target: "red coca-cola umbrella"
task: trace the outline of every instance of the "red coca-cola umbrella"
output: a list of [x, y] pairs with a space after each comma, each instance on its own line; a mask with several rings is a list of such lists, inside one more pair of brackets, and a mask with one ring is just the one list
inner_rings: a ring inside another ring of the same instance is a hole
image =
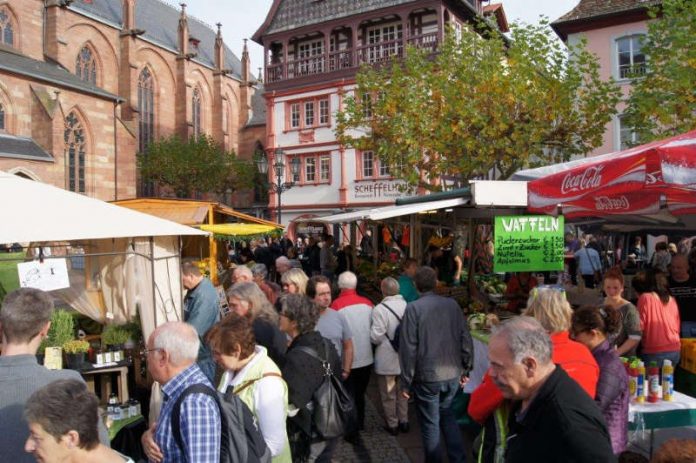
[[696, 130], [667, 139], [653, 142], [622, 151], [518, 172], [510, 180], [528, 180], [529, 212], [555, 213], [559, 206], [564, 214], [570, 217], [618, 215], [647, 215], [659, 212], [660, 205], [666, 203], [671, 212], [676, 215], [694, 213], [696, 209]]

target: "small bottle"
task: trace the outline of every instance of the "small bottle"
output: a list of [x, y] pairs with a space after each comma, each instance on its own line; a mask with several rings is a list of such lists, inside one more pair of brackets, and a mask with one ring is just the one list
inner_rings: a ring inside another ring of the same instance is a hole
[[672, 401], [674, 392], [674, 368], [670, 360], [664, 360], [662, 371], [662, 396], [663, 400], [668, 401]]
[[122, 359], [122, 352], [119, 350], [115, 350], [113, 353], [113, 361], [117, 363], [121, 361]]
[[97, 365], [101, 365], [105, 363], [104, 360], [104, 353], [102, 348], [99, 348], [99, 349], [96, 355], [96, 363]]
[[112, 358], [113, 358], [111, 349], [104, 352], [104, 363], [108, 364], [111, 363], [112, 363]]
[[120, 415], [122, 420], [128, 419], [129, 417], [129, 406], [127, 403], [123, 403], [120, 407]]
[[656, 362], [650, 362], [650, 364], [647, 371], [648, 375], [648, 402], [654, 403], [659, 401], [660, 389], [660, 382], [659, 369]]
[[107, 414], [113, 419], [115, 418], [113, 418], [115, 414], [115, 409], [118, 405], [118, 398], [116, 394], [112, 393], [109, 397], [107, 405]]
[[641, 360], [640, 362], [639, 360], [637, 368], [637, 392], [636, 399], [637, 403], [644, 403], [647, 395], [646, 372], [644, 364]]
[[638, 375], [638, 371], [636, 366], [631, 366], [628, 371], [629, 375], [629, 401], [637, 401], [637, 389]]
[[128, 405], [129, 412], [128, 414], [130, 418], [135, 417], [138, 415], [137, 410], [136, 403], [135, 399], [131, 398], [128, 402]]

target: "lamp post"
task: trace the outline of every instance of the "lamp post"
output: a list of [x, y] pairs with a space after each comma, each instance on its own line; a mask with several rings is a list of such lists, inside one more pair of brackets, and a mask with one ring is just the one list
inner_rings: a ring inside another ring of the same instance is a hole
[[[283, 183], [283, 177], [286, 165], [283, 161], [284, 153], [282, 149], [278, 148], [274, 151], [275, 159], [273, 166], [275, 172], [276, 182], [269, 182], [269, 192], [276, 193], [278, 198], [277, 209], [277, 222], [282, 224], [282, 203], [281, 198], [283, 192], [288, 190], [294, 186], [293, 178], [298, 174], [300, 166], [300, 162], [299, 158], [295, 157], [290, 161], [292, 179]], [[258, 152], [256, 162], [258, 171], [262, 174], [267, 175], [269, 165], [267, 156], [265, 152]]]

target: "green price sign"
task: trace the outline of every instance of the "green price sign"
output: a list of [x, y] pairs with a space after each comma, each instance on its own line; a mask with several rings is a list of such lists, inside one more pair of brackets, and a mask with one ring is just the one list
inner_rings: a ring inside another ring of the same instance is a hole
[[494, 233], [495, 239], [494, 272], [543, 271], [564, 270], [564, 216], [555, 217], [540, 215], [542, 216], [500, 216], [495, 218], [495, 226]]

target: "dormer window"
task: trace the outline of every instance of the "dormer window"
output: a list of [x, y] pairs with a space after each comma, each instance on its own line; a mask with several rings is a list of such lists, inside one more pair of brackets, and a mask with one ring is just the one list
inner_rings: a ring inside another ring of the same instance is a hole
[[189, 36], [189, 42], [194, 49], [198, 50], [200, 42], [201, 41], [197, 38], [191, 36], [190, 38]]

